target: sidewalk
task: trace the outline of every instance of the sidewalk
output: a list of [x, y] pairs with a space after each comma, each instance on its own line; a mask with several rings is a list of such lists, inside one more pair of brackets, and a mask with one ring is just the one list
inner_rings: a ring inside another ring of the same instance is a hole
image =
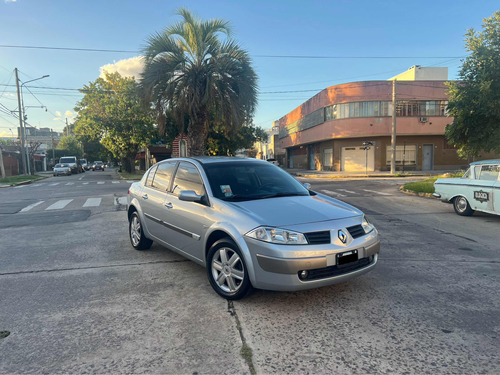
[[397, 171], [395, 175], [391, 175], [389, 171], [375, 171], [366, 173], [362, 172], [329, 171], [322, 171], [298, 169], [292, 169], [282, 168], [287, 172], [297, 177], [314, 178], [388, 178], [429, 177], [457, 171], [452, 170], [430, 171], [407, 171], [403, 174], [401, 171]]

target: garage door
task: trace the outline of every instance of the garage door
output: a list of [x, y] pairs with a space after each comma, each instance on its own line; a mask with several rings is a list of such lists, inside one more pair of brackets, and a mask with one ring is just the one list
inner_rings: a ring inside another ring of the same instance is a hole
[[357, 172], [374, 171], [374, 146], [370, 147], [370, 149], [366, 151], [362, 145], [358, 147], [343, 147], [341, 151], [341, 170], [349, 172]]

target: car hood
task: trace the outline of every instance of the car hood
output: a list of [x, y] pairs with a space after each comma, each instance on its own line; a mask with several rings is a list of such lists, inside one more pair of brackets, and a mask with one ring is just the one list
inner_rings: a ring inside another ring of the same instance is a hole
[[362, 212], [347, 204], [322, 195], [304, 196], [282, 197], [238, 202], [231, 202], [230, 205], [239, 209], [262, 225], [282, 226], [304, 224], [339, 219], [361, 215]]

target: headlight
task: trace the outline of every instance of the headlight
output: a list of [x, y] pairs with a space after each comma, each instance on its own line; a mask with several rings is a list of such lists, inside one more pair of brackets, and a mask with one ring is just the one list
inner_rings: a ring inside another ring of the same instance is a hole
[[308, 243], [303, 233], [296, 232], [278, 228], [268, 227], [259, 227], [247, 233], [246, 236], [252, 238], [263, 241], [271, 243], [291, 245], [297, 245], [308, 244]]
[[369, 233], [374, 230], [375, 227], [370, 223], [366, 217], [367, 216], [363, 216], [362, 226], [366, 234]]

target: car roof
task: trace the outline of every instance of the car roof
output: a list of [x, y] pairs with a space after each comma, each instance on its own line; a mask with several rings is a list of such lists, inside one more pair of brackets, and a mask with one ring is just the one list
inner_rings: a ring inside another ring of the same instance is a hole
[[267, 163], [266, 161], [258, 159], [250, 158], [237, 157], [221, 156], [194, 156], [192, 157], [185, 158], [165, 159], [168, 160], [194, 160], [202, 164], [222, 163], [229, 162], [260, 162]]
[[500, 164], [500, 159], [490, 159], [492, 160], [487, 160], [479, 161], [471, 163], [469, 164], [472, 165], [476, 165], [493, 164]]

